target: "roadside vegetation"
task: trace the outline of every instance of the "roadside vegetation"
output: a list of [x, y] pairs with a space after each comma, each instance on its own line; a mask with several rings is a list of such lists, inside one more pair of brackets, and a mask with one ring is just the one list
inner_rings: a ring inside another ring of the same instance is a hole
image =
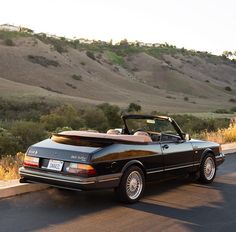
[[219, 129], [218, 130], [213, 132], [209, 132], [205, 131], [199, 134], [199, 137], [207, 140], [212, 141], [223, 144], [223, 143], [227, 143], [236, 142], [236, 126], [230, 126], [229, 128]]

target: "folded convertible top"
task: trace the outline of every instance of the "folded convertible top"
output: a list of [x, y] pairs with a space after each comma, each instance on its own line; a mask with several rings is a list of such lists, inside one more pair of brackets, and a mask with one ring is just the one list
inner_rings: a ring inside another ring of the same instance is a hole
[[148, 143], [152, 141], [148, 136], [136, 135], [116, 135], [103, 133], [84, 131], [67, 131], [57, 134], [53, 134], [51, 139], [56, 142], [61, 143], [74, 145], [87, 146], [93, 146], [102, 147], [111, 144], [115, 143], [134, 144], [143, 144]]

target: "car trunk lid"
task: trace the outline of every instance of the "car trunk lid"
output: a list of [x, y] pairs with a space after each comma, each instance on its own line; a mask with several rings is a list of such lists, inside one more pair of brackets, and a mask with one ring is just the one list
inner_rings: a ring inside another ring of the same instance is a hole
[[67, 144], [60, 143], [56, 142], [51, 139], [47, 139], [33, 145], [28, 149], [27, 154], [27, 155], [41, 158], [41, 161], [45, 161], [42, 159], [52, 159], [64, 161], [74, 162], [85, 163], [89, 163], [90, 161], [90, 157], [93, 152], [97, 151], [102, 148], [101, 147], [93, 146], [78, 146]]

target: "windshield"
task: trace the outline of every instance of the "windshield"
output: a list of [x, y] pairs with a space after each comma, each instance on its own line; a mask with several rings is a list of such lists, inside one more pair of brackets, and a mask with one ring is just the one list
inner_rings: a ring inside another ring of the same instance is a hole
[[173, 134], [177, 134], [176, 131], [170, 121], [166, 119], [159, 119], [155, 118], [157, 119], [126, 119], [126, 123], [129, 131], [132, 135], [134, 133], [137, 131], [142, 131], [156, 133], [160, 133], [167, 132]]

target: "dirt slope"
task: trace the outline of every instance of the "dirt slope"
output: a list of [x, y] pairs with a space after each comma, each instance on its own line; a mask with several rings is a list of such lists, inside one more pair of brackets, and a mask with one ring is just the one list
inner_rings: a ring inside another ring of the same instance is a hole
[[[209, 60], [208, 58], [194, 55], [186, 55], [179, 53], [173, 55], [169, 54], [165, 54], [157, 58], [145, 52], [133, 53], [123, 56], [123, 65], [118, 65], [111, 61], [107, 53], [103, 51], [94, 51], [95, 60], [88, 57], [85, 49], [75, 49], [71, 47], [67, 47], [67, 51], [62, 53], [57, 52], [52, 46], [34, 37], [18, 37], [13, 39], [14, 46], [6, 46], [4, 40], [0, 38], [0, 95], [11, 97], [42, 97], [46, 99], [55, 99], [61, 101], [71, 102], [78, 105], [97, 104], [104, 102], [108, 102], [112, 104], [117, 104], [123, 107], [131, 102], [135, 102], [143, 106], [145, 110], [151, 110], [175, 112], [196, 112], [207, 111], [219, 108], [229, 108], [235, 105], [232, 99], [236, 99], [236, 65], [229, 62], [222, 62]], [[224, 90], [226, 86], [231, 87], [231, 91]]]

